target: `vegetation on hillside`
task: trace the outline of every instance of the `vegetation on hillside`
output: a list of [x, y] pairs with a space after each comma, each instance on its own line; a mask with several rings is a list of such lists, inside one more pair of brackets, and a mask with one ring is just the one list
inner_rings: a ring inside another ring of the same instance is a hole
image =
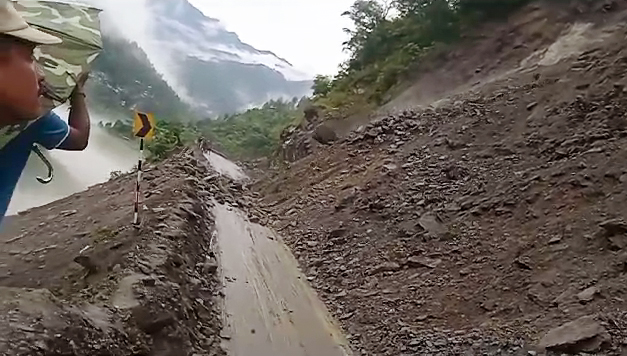
[[421, 59], [439, 45], [453, 43], [459, 40], [463, 34], [481, 22], [502, 18], [531, 0], [395, 0], [391, 2], [384, 2], [377, 0], [358, 0], [343, 14], [353, 22], [353, 28], [345, 30], [350, 37], [344, 44], [344, 48], [350, 55], [349, 59], [341, 65], [339, 73], [333, 77], [317, 77], [314, 86], [314, 97], [319, 105], [343, 117], [383, 104], [389, 97], [390, 90], [419, 63]]
[[[147, 159], [151, 161], [159, 161], [169, 156], [169, 154], [180, 148], [193, 144], [197, 140], [200, 135], [194, 123], [186, 123], [161, 119], [157, 119], [157, 126], [155, 135], [151, 140], [147, 140], [145, 148], [147, 152]], [[118, 120], [114, 122], [99, 123], [100, 126], [119, 136], [129, 139], [135, 139], [132, 133], [132, 123], [126, 121]]]
[[[146, 147], [150, 160], [161, 160], [179, 148], [195, 143], [200, 136], [209, 140], [216, 147], [237, 158], [256, 158], [271, 155], [278, 147], [280, 134], [283, 128], [300, 120], [303, 116], [301, 108], [303, 104], [296, 97], [290, 101], [276, 100], [270, 101], [259, 108], [251, 109], [241, 113], [226, 115], [217, 119], [208, 119], [196, 122], [179, 122], [157, 117], [157, 131], [154, 139], [147, 142]], [[101, 123], [101, 126], [121, 136], [132, 139], [132, 123], [119, 120], [113, 123]]]
[[303, 116], [299, 99], [295, 98], [290, 101], [276, 100], [269, 101], [260, 108], [254, 108], [238, 114], [226, 115], [216, 120], [206, 120], [198, 123], [198, 129], [201, 134], [226, 152], [238, 158], [256, 158], [270, 155], [278, 148], [281, 131], [287, 126], [299, 121]]
[[[241, 113], [224, 115], [216, 119], [197, 120], [188, 107], [153, 67], [145, 53], [135, 44], [121, 38], [106, 36], [103, 39], [105, 48], [94, 64], [89, 85], [90, 96], [96, 99], [92, 103], [97, 110], [116, 120], [111, 122], [101, 122], [100, 126], [122, 137], [132, 139], [132, 116], [134, 110], [154, 113], [158, 123], [155, 139], [148, 142], [146, 146], [150, 159], [159, 160], [181, 147], [193, 143], [201, 136], [208, 138], [219, 148], [238, 158], [251, 158], [270, 155], [277, 147], [281, 130], [301, 117], [298, 98], [290, 101], [278, 100], [270, 101], [259, 108], [251, 109]], [[213, 101], [228, 100], [217, 92], [210, 95]], [[220, 73], [203, 73], [205, 79], [218, 78]]]

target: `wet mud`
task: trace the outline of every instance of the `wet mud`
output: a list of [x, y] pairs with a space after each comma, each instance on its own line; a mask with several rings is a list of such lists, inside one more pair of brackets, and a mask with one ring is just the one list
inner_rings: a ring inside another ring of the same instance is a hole
[[299, 356], [342, 356], [351, 355], [346, 340], [327, 310], [298, 268], [296, 260], [288, 249], [271, 230], [250, 222], [241, 211], [227, 206], [215, 204], [214, 212], [216, 223], [218, 247], [225, 293], [224, 307], [225, 329], [223, 333], [226, 348], [229, 354], [237, 356], [253, 355], [264, 356], [284, 355]]

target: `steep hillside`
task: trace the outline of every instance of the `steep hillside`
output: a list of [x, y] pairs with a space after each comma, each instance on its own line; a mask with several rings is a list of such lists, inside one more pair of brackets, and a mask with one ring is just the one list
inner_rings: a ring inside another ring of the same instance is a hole
[[185, 104], [154, 68], [143, 50], [136, 45], [122, 38], [104, 35], [103, 40], [104, 50], [94, 63], [91, 77], [87, 89], [90, 94], [91, 103], [97, 110], [105, 112], [114, 118], [125, 118], [130, 120], [130, 110], [135, 109], [154, 113], [162, 120], [183, 120], [190, 119], [191, 113], [189, 106]]
[[[627, 4], [623, 1], [553, 1], [532, 3], [507, 20], [478, 29], [482, 36], [471, 37], [414, 78], [428, 92], [424, 97], [418, 87], [410, 87], [396, 104], [407, 110], [366, 123], [334, 144], [317, 146], [312, 155], [292, 163], [286, 171], [259, 180], [258, 187], [268, 207], [273, 209], [274, 228], [283, 232], [304, 270], [347, 331], [355, 352], [364, 355], [625, 355], [627, 335], [625, 289], [627, 278], [627, 228], [625, 203], [627, 129], [627, 45]], [[446, 78], [454, 78], [449, 88]]]
[[[380, 115], [333, 139], [316, 129], [310, 154], [271, 171], [259, 172], [256, 183], [245, 178], [246, 172], [215, 152], [205, 151], [212, 143], [197, 141], [197, 148], [180, 150], [162, 163], [147, 164], [142, 177], [141, 226], [131, 228], [136, 173], [123, 174], [84, 192], [10, 218], [0, 236], [0, 332], [0, 354], [23, 356], [38, 355], [184, 355], [443, 356], [455, 355], [514, 356], [627, 356], [627, 41], [627, 3], [623, 0], [534, 1], [510, 14], [505, 21], [483, 21], [445, 48], [422, 56], [401, 95], [385, 100], [402, 111]], [[249, 113], [224, 117], [212, 131], [229, 138], [234, 146], [264, 147], [243, 139], [245, 129], [264, 137], [268, 128], [250, 124], [269, 117], [285, 123], [308, 100], [271, 103]], [[433, 17], [421, 16], [424, 7], [416, 6], [400, 26], [403, 30], [442, 25]], [[395, 4], [440, 6], [436, 9], [467, 21], [447, 0], [400, 0]], [[490, 14], [498, 0], [459, 0], [453, 4], [477, 5]], [[353, 83], [366, 84], [354, 75], [377, 72], [372, 65], [347, 74]], [[307, 107], [305, 127], [314, 126], [316, 107]], [[399, 52], [390, 51], [391, 57], [370, 59], [383, 66]]]

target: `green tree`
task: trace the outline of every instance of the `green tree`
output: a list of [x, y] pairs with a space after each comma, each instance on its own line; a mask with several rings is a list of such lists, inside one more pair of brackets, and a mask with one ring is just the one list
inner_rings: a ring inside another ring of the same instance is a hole
[[481, 22], [502, 18], [531, 0], [395, 0], [388, 2], [373, 0], [356, 0], [349, 10], [342, 14], [352, 21], [351, 29], [344, 30], [349, 34], [349, 40], [344, 43], [344, 48], [350, 55], [349, 59], [341, 65], [339, 72], [329, 84], [319, 79], [314, 88], [317, 94], [314, 98], [318, 104], [342, 115], [348, 115], [359, 112], [357, 108], [380, 105], [390, 98], [389, 93], [417, 63], [435, 48], [459, 41], [462, 33]]
[[278, 147], [281, 130], [289, 125], [299, 121], [303, 116], [301, 104], [304, 100], [292, 100], [288, 101], [278, 100], [271, 100], [259, 108], [254, 108], [238, 114], [226, 115], [214, 120], [205, 120], [197, 124], [199, 132], [217, 146], [233, 156], [240, 158], [254, 158], [272, 155]]
[[332, 78], [328, 76], [318, 75], [314, 78], [312, 89], [315, 97], [325, 96], [331, 91], [332, 87]]
[[345, 28], [344, 31], [349, 35], [349, 39], [343, 43], [344, 49], [351, 54], [351, 61], [357, 61], [362, 57], [366, 57], [368, 51], [366, 48], [369, 42], [373, 42], [373, 37], [376, 37], [376, 31], [386, 20], [389, 8], [384, 4], [376, 0], [357, 0], [348, 11], [345, 12], [341, 15], [349, 18], [353, 24], [353, 29]]

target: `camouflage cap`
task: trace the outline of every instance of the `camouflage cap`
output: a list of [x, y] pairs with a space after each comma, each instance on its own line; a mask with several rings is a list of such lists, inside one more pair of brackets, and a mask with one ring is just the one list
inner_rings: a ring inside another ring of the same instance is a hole
[[31, 27], [16, 10], [12, 2], [5, 0], [0, 0], [0, 34], [8, 35], [14, 37], [36, 44], [47, 45], [58, 44], [62, 43], [62, 39]]
[[53, 102], [47, 106], [57, 107], [66, 101], [70, 96], [76, 84], [76, 80], [81, 74], [90, 70], [91, 65], [102, 49], [99, 14], [101, 10], [83, 5], [49, 1], [19, 0], [15, 4], [18, 11], [26, 21], [34, 27], [62, 38], [63, 43], [56, 46], [43, 46], [35, 49], [35, 56], [45, 72], [45, 81], [48, 88], [48, 96]]

